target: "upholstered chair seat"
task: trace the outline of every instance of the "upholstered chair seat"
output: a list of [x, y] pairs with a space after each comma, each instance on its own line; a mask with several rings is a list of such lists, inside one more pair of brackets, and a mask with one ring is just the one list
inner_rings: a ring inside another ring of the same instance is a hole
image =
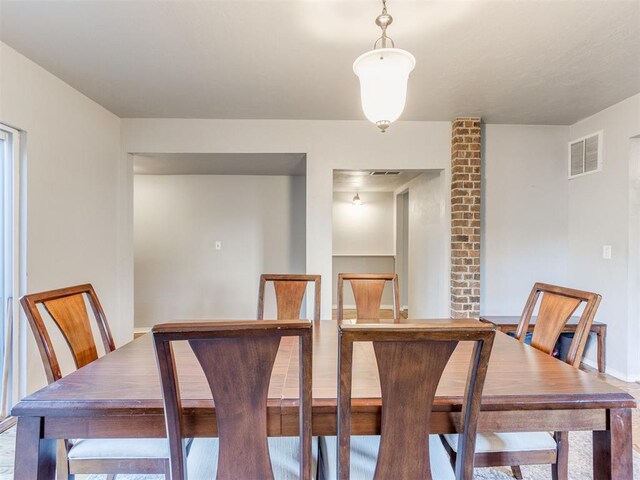
[[[377, 461], [380, 442], [380, 436], [352, 436], [350, 454], [350, 479], [355, 480], [373, 479]], [[429, 435], [429, 442], [431, 470], [433, 479], [442, 480], [454, 480], [455, 476], [451, 464], [450, 459], [437, 435]], [[321, 462], [320, 468], [324, 479], [333, 480], [337, 479], [337, 437], [333, 436], [320, 438]]]
[[[476, 453], [515, 452], [524, 450], [529, 451], [533, 451], [548, 450], [555, 451], [557, 447], [556, 443], [552, 435], [546, 432], [504, 432], [500, 433], [478, 433], [476, 439]], [[453, 451], [457, 453], [458, 438], [458, 434], [447, 434], [443, 436]]]
[[[300, 465], [299, 454], [300, 449], [299, 442], [299, 437], [269, 437], [268, 442], [274, 480], [291, 480], [299, 478]], [[190, 479], [215, 479], [218, 465], [218, 447], [219, 443], [217, 438], [195, 438], [187, 459], [188, 475]], [[312, 441], [312, 480], [318, 479], [318, 438], [314, 437]]]

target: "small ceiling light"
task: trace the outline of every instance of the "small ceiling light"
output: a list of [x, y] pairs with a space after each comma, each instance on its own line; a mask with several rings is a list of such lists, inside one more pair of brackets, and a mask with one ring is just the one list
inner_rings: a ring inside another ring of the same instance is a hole
[[[393, 40], [386, 35], [386, 30], [393, 20], [392, 16], [387, 13], [386, 0], [382, 0], [383, 8], [382, 13], [377, 17], [375, 22], [382, 30], [382, 35], [375, 42], [372, 50], [363, 54], [356, 59], [353, 65], [353, 70], [360, 80], [362, 109], [367, 119], [374, 123], [384, 132], [402, 114], [405, 104], [408, 78], [415, 66], [415, 57], [410, 53], [404, 50], [396, 48]], [[387, 42], [391, 43], [391, 48], [387, 48]]]
[[353, 197], [352, 202], [353, 205], [360, 206], [362, 205], [362, 202], [360, 198], [358, 193], [355, 193], [357, 194]]

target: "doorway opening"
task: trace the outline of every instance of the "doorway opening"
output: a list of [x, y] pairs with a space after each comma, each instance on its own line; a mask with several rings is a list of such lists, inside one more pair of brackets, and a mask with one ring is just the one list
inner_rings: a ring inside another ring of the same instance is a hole
[[26, 132], [0, 124], [0, 248], [1, 254], [0, 262], [0, 432], [14, 421], [10, 418], [3, 422], [8, 416], [12, 406], [26, 394], [26, 318], [21, 313], [18, 299], [26, 291], [26, 250], [25, 246], [26, 234], [26, 184], [25, 180], [26, 154]]
[[[191, 319], [256, 319], [259, 281], [261, 273], [306, 273], [306, 153], [133, 153], [134, 175], [134, 302], [135, 326], [138, 332], [146, 331], [155, 323]], [[275, 294], [268, 288], [265, 297], [265, 318], [275, 318]]]
[[[448, 228], [446, 213], [446, 193], [443, 170], [333, 170], [333, 229], [332, 276], [334, 317], [337, 317], [337, 277], [339, 273], [396, 273], [398, 278], [401, 315], [415, 318], [442, 317], [447, 316], [448, 266], [447, 250]], [[393, 318], [393, 291], [387, 284], [382, 297], [381, 316]], [[355, 302], [350, 288], [345, 285], [344, 298], [345, 319], [355, 315]]]

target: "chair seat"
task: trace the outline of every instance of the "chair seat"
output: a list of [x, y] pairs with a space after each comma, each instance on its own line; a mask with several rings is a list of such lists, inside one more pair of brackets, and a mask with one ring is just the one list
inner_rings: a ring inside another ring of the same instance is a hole
[[166, 438], [154, 438], [148, 439], [132, 438], [130, 439], [84, 439], [74, 440], [73, 444], [68, 454], [69, 460], [102, 459], [115, 459], [119, 458], [136, 459], [168, 458], [169, 454], [168, 446], [168, 442]]
[[[379, 448], [380, 436], [351, 436], [350, 466], [350, 479], [355, 480], [371, 480], [374, 476]], [[430, 435], [429, 440], [431, 470], [433, 480], [454, 480], [455, 476], [451, 465], [450, 459], [437, 435]], [[320, 438], [321, 469], [326, 480], [333, 480], [337, 479], [337, 436], [329, 436]]]
[[[268, 442], [274, 478], [278, 480], [298, 479], [300, 470], [299, 455], [299, 437], [269, 437]], [[218, 461], [218, 438], [194, 438], [187, 460], [188, 478], [214, 480], [216, 476]], [[318, 450], [318, 437], [312, 437], [312, 480], [317, 479]]]
[[[505, 433], [478, 433], [476, 439], [476, 453], [505, 452], [529, 451], [556, 450], [556, 442], [550, 433], [546, 432], [507, 432]], [[444, 436], [447, 442], [454, 452], [457, 452], [458, 444], [458, 434], [446, 434]]]

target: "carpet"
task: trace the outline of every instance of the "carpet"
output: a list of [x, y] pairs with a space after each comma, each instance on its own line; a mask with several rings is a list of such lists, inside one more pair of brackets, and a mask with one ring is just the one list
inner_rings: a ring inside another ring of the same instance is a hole
[[[592, 480], [592, 456], [591, 451], [592, 445], [590, 432], [570, 432], [569, 475], [570, 480]], [[0, 435], [0, 480], [13, 480], [13, 461], [15, 445], [15, 427]], [[475, 473], [474, 478], [478, 480], [512, 480], [511, 471], [507, 468], [478, 468]], [[546, 465], [538, 466], [522, 466], [523, 477], [528, 480], [549, 480], [551, 476], [550, 466]], [[116, 480], [165, 480], [163, 475], [118, 475]], [[640, 478], [640, 454], [634, 451], [633, 455], [634, 469], [634, 478]], [[82, 476], [78, 475], [76, 480], [104, 480], [105, 476], [99, 475]], [[207, 479], [189, 479], [193, 480], [209, 480]], [[352, 479], [356, 480], [367, 480], [365, 479]]]

